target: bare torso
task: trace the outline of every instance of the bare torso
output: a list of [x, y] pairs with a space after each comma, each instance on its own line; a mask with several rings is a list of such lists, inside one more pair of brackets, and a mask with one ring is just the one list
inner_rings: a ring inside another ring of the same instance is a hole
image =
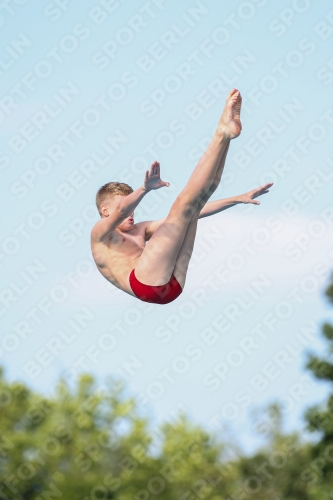
[[98, 269], [105, 278], [114, 285], [133, 296], [135, 296], [129, 284], [129, 274], [135, 267], [137, 261], [140, 257], [145, 247], [145, 223], [135, 224], [130, 231], [123, 232], [117, 229], [107, 236], [104, 241], [97, 241], [91, 240], [92, 254]]

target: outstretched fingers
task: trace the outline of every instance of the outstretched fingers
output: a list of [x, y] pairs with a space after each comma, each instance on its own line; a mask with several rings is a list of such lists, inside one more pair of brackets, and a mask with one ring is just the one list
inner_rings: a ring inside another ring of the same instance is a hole
[[273, 185], [273, 182], [269, 183], [268, 183], [262, 186], [261, 187], [261, 188], [268, 189]]
[[170, 183], [162, 181], [160, 177], [160, 162], [156, 161], [152, 163], [152, 164], [149, 171], [147, 170], [145, 175], [144, 186], [148, 191], [158, 189], [165, 186], [165, 187], [169, 187]]
[[150, 170], [150, 175], [156, 175], [159, 171], [159, 163], [156, 161], [152, 163]]
[[268, 183], [252, 191], [251, 199], [250, 203], [258, 205], [260, 205], [260, 202], [254, 199], [260, 196], [269, 192], [269, 188], [274, 184], [272, 183]]
[[269, 188], [274, 184], [272, 183], [268, 183], [262, 186], [261, 186], [255, 190], [254, 191], [254, 197], [257, 197], [261, 195], [269, 192]]
[[160, 163], [158, 162], [156, 162], [156, 173], [158, 177], [160, 180], [162, 186], [169, 187], [170, 185], [170, 183], [168, 182], [162, 181], [160, 177]]

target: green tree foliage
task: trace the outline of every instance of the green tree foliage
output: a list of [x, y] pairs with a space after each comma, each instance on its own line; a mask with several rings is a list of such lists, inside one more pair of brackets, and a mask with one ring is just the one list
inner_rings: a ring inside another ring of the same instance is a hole
[[241, 490], [246, 492], [243, 500], [249, 500], [255, 498], [259, 500], [312, 500], [311, 491], [303, 476], [311, 458], [311, 446], [302, 442], [299, 435], [295, 433], [284, 435], [281, 427], [281, 411], [278, 405], [271, 405], [267, 411], [268, 415], [266, 429], [267, 443], [265, 447], [253, 456], [240, 458], [237, 464], [237, 475]]
[[0, 498], [14, 500], [51, 500], [55, 498], [66, 500], [102, 500], [106, 499], [129, 500], [253, 500], [319, 500], [326, 498], [318, 495], [321, 487], [327, 493], [321, 482], [313, 487], [307, 476], [311, 471], [312, 447], [302, 443], [297, 434], [285, 436], [281, 429], [281, 412], [277, 405], [268, 408], [269, 417], [265, 426], [267, 445], [252, 457], [239, 456], [239, 451], [231, 444], [222, 444], [218, 439], [190, 421], [183, 415], [157, 429], [150, 429], [146, 420], [140, 417], [134, 400], [126, 397], [122, 386], [112, 381], [99, 387], [90, 376], [83, 376], [73, 389], [61, 382], [51, 397], [40, 396], [21, 384], [7, 382], [1, 373], [0, 382]]
[[0, 406], [1, 410], [0, 431], [0, 473], [1, 479], [0, 498], [20, 500], [35, 500], [59, 498], [66, 500], [94, 500], [98, 499], [143, 500], [158, 498], [163, 500], [201, 498], [212, 500], [223, 498], [232, 490], [232, 473], [230, 467], [224, 467], [222, 459], [223, 447], [200, 428], [193, 426], [184, 416], [156, 431], [148, 433], [146, 421], [138, 415], [134, 400], [125, 397], [122, 387], [114, 382], [98, 387], [91, 377], [83, 376], [73, 390], [61, 381], [52, 397], [39, 396], [21, 384], [7, 382], [1, 373], [0, 384]]
[[[74, 388], [61, 381], [51, 396], [38, 395], [23, 384], [7, 382], [0, 369], [0, 500], [51, 500], [59, 498], [63, 500], [252, 500], [333, 500], [333, 390], [325, 403], [309, 409], [306, 414], [307, 426], [318, 438], [315, 444], [306, 443], [297, 432], [287, 435], [282, 430], [282, 411], [278, 404], [272, 405], [262, 414], [258, 430], [266, 438], [264, 446], [252, 456], [243, 456], [231, 442], [220, 443], [223, 436], [214, 436], [182, 415], [159, 428], [152, 428], [141, 415], [135, 400], [126, 396], [122, 384], [110, 380], [101, 386], [96, 383], [91, 376], [82, 376]], [[333, 385], [333, 325], [323, 324], [322, 332], [328, 346], [327, 355], [322, 358], [311, 354], [307, 365], [314, 377]], [[333, 280], [326, 292], [329, 301], [333, 303]]]
[[[322, 333], [327, 345], [327, 353], [325, 357], [320, 357], [313, 354], [309, 356], [307, 367], [316, 379], [327, 382], [330, 385], [331, 393], [326, 401], [322, 404], [309, 408], [305, 415], [309, 429], [320, 434], [319, 442], [312, 449], [312, 458], [309, 469], [307, 472], [307, 479], [310, 484], [317, 485], [318, 495], [318, 499], [325, 498], [329, 499], [333, 498], [333, 326], [327, 323], [322, 326]], [[332, 280], [326, 291], [326, 296], [329, 302], [333, 304], [333, 275]]]

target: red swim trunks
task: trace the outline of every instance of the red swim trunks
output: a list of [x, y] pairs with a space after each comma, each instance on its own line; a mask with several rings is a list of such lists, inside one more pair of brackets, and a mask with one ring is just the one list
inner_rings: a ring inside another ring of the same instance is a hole
[[168, 304], [174, 300], [182, 293], [182, 289], [176, 278], [172, 275], [168, 283], [164, 285], [156, 286], [152, 286], [144, 284], [138, 281], [135, 274], [133, 269], [129, 277], [129, 282], [132, 289], [137, 298], [143, 301], [151, 303], [160, 304]]

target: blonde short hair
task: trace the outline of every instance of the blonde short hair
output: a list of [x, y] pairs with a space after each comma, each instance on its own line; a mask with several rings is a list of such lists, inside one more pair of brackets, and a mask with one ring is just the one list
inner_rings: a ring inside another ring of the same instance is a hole
[[128, 185], [124, 183], [114, 182], [109, 182], [101, 187], [98, 191], [96, 195], [96, 205], [100, 215], [102, 215], [100, 210], [101, 204], [108, 198], [110, 198], [116, 195], [121, 195], [126, 196], [132, 193], [133, 189]]

